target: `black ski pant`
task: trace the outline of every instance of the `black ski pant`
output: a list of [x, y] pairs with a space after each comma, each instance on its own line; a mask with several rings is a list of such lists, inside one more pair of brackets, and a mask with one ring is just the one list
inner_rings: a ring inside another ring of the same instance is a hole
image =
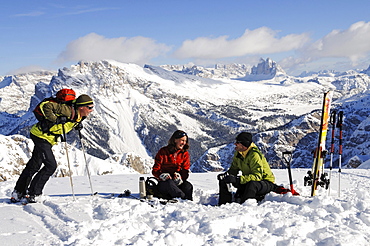
[[158, 184], [158, 190], [162, 197], [167, 199], [178, 198], [190, 200], [193, 200], [192, 194], [193, 192], [193, 186], [190, 182], [186, 181], [185, 181], [180, 185], [178, 187], [172, 179], [169, 179], [165, 181], [159, 181]]
[[[44, 187], [46, 183], [49, 179], [51, 175], [56, 171], [57, 165], [54, 155], [52, 151], [52, 146], [47, 140], [43, 139], [37, 137], [30, 133], [30, 136], [34, 143], [34, 149], [32, 155], [25, 168], [22, 172], [16, 184], [15, 189], [16, 190], [24, 195], [28, 189], [28, 194], [33, 195], [41, 195]], [[42, 163], [45, 165], [41, 168]]]
[[[261, 181], [252, 181], [248, 182], [245, 184], [239, 184], [235, 195], [238, 199], [241, 204], [245, 202], [248, 199], [256, 199], [257, 201], [261, 201], [267, 193], [268, 193], [275, 190], [276, 189], [276, 185], [269, 181], [263, 180]], [[220, 205], [232, 202], [232, 193], [228, 191], [227, 184], [224, 180], [220, 180], [219, 183], [219, 200], [218, 204]]]

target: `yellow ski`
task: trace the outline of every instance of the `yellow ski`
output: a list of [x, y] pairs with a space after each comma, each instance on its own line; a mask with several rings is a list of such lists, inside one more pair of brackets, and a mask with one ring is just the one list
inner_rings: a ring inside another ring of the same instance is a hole
[[323, 173], [321, 174], [321, 170], [324, 166], [324, 159], [327, 151], [326, 150], [325, 145], [328, 128], [330, 115], [330, 108], [332, 100], [333, 92], [334, 91], [330, 91], [326, 93], [325, 92], [324, 96], [322, 112], [320, 129], [318, 139], [318, 144], [314, 154], [314, 160], [312, 170], [312, 184], [311, 197], [316, 195], [317, 188], [320, 183], [320, 175], [326, 175]]

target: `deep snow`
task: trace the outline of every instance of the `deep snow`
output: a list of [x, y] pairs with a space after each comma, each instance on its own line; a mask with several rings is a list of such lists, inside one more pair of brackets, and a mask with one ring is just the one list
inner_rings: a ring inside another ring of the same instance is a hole
[[[72, 198], [69, 178], [51, 178], [45, 188], [45, 194], [40, 203], [24, 205], [7, 204], [15, 181], [0, 182], [0, 212], [1, 218], [0, 241], [2, 245], [192, 245], [329, 245], [367, 245], [370, 238], [370, 171], [366, 169], [343, 169], [341, 175], [341, 192], [338, 198], [338, 169], [332, 171], [332, 186], [329, 195], [327, 190], [319, 188], [318, 196], [310, 198], [310, 187], [303, 187], [303, 179], [308, 169], [293, 169], [295, 188], [302, 196], [282, 195], [272, 193], [268, 194], [263, 202], [257, 204], [255, 200], [249, 200], [241, 205], [233, 203], [221, 206], [214, 206], [217, 202], [217, 173], [192, 173], [189, 180], [194, 186], [194, 201], [180, 201], [176, 204], [157, 204], [153, 207], [138, 200], [126, 198], [118, 198], [117, 195], [127, 189], [131, 190], [134, 195], [138, 195], [138, 186], [139, 174], [131, 174], [92, 176], [93, 189], [100, 193], [92, 198], [87, 176], [73, 176], [76, 201]], [[287, 169], [274, 170], [278, 184], [283, 184], [288, 187], [288, 178]]]

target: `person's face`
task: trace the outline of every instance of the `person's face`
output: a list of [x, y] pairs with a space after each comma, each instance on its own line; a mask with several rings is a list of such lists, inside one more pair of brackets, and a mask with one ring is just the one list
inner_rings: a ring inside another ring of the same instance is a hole
[[78, 108], [79, 113], [81, 117], [87, 117], [93, 110], [94, 105], [93, 104], [84, 106]]
[[182, 138], [175, 139], [174, 141], [177, 149], [183, 149], [183, 148], [187, 141], [187, 136], [183, 136]]
[[239, 142], [237, 141], [233, 144], [235, 144], [235, 150], [239, 152], [242, 152], [246, 150], [248, 148], [246, 147]]

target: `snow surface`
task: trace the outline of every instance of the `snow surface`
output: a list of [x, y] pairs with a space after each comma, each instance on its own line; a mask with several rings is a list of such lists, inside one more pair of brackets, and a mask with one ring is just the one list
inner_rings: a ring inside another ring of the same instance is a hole
[[[73, 176], [75, 202], [72, 195], [69, 178], [51, 178], [44, 189], [45, 193], [40, 203], [24, 205], [8, 204], [9, 197], [16, 181], [8, 181], [0, 183], [0, 210], [1, 220], [0, 239], [1, 245], [192, 245], [329, 245], [369, 245], [370, 233], [370, 169], [342, 169], [340, 194], [338, 194], [338, 169], [332, 172], [332, 186], [330, 191], [320, 188], [316, 197], [310, 197], [310, 187], [303, 186], [303, 179], [308, 169], [293, 169], [294, 187], [302, 196], [293, 196], [289, 193], [284, 195], [271, 193], [258, 205], [255, 200], [248, 200], [242, 205], [233, 203], [216, 207], [218, 189], [216, 177], [218, 173], [192, 173], [189, 180], [194, 186], [194, 201], [180, 201], [176, 204], [150, 206], [146, 203], [133, 199], [116, 197], [127, 188], [137, 197], [139, 174], [129, 174], [92, 176], [93, 189], [100, 194], [90, 197], [91, 190], [86, 176]], [[288, 175], [286, 169], [274, 170], [278, 183], [288, 186]]]

